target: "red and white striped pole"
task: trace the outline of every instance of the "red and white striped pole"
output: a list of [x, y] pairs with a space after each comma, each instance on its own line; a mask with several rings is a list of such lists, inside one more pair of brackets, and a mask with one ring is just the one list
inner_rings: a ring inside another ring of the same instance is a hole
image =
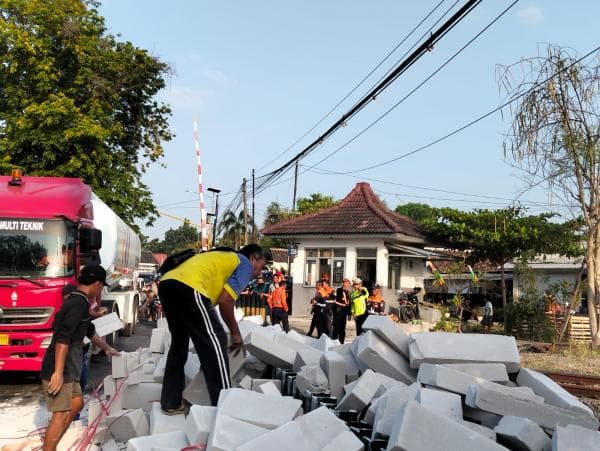
[[199, 143], [198, 136], [198, 129], [196, 120], [194, 118], [193, 124], [194, 134], [194, 138], [196, 154], [197, 163], [198, 185], [198, 190], [200, 198], [201, 225], [201, 229], [200, 233], [201, 237], [201, 246], [203, 251], [208, 250], [207, 229], [207, 217], [204, 202], [202, 175], [201, 156]]

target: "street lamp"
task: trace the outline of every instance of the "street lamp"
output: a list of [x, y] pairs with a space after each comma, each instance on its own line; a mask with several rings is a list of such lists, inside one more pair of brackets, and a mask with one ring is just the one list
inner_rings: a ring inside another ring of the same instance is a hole
[[217, 225], [218, 219], [218, 203], [219, 193], [222, 191], [219, 189], [208, 187], [210, 188], [206, 188], [215, 195], [214, 221], [213, 236], [213, 247], [216, 247]]

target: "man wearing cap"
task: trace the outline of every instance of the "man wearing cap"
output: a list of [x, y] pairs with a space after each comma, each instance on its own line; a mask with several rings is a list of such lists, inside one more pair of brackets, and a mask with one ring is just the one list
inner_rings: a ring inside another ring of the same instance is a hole
[[249, 244], [237, 252], [217, 249], [195, 255], [164, 274], [159, 285], [159, 295], [168, 324], [172, 339], [167, 358], [161, 397], [161, 408], [164, 414], [172, 415], [186, 412], [182, 396], [185, 385], [185, 374], [184, 369], [188, 356], [189, 340], [192, 340], [203, 371], [212, 405], [216, 406], [221, 389], [226, 389], [231, 386], [227, 350], [227, 336], [214, 308], [218, 305], [221, 316], [231, 333], [229, 350], [237, 354], [241, 351], [245, 352], [243, 340], [234, 313], [234, 304], [239, 295], [252, 279], [260, 274], [265, 264], [265, 258], [262, 248], [256, 244]]
[[81, 269], [77, 289], [70, 292], [63, 303], [61, 309], [56, 313], [53, 324], [53, 333], [51, 342], [42, 361], [41, 376], [48, 409], [52, 414], [44, 439], [43, 451], [55, 450], [59, 441], [70, 424], [83, 406], [83, 397], [79, 381], [82, 369], [83, 351], [83, 337], [93, 338], [95, 330], [89, 314], [89, 299], [95, 299], [105, 283], [106, 271], [100, 265], [92, 264]]
[[381, 294], [381, 286], [377, 283], [372, 286], [372, 291], [367, 301], [368, 309], [368, 314], [373, 315], [385, 315], [385, 302]]
[[367, 300], [369, 296], [368, 290], [362, 286], [362, 280], [356, 276], [352, 281], [353, 287], [352, 291], [350, 293], [350, 300], [351, 312], [355, 320], [356, 328], [356, 336], [362, 335], [362, 326], [368, 315], [367, 310]]

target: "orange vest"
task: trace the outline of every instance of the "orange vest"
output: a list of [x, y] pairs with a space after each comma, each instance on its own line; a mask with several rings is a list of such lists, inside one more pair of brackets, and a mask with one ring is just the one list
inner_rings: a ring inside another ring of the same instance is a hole
[[269, 304], [270, 308], [280, 308], [287, 312], [288, 308], [286, 300], [286, 292], [285, 287], [280, 286], [273, 291], [269, 299]]
[[334, 290], [330, 287], [324, 288], [326, 287], [321, 287], [317, 290], [320, 295], [325, 298], [330, 297]]

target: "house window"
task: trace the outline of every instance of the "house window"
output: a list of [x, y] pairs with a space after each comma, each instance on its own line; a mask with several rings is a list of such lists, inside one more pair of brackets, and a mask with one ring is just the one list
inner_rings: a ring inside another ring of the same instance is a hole
[[329, 280], [331, 285], [341, 285], [344, 276], [346, 248], [307, 248], [305, 251], [304, 286], [315, 286], [317, 281], [321, 279], [325, 279]]

